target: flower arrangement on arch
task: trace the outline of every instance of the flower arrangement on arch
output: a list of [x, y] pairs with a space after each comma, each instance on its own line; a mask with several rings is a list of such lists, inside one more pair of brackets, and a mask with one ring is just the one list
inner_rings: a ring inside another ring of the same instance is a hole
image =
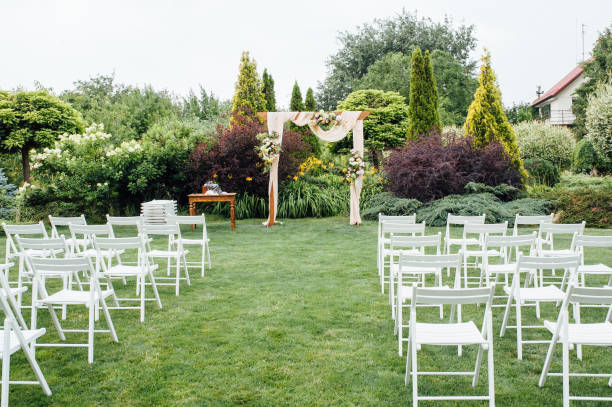
[[343, 169], [344, 177], [347, 182], [351, 183], [358, 179], [358, 177], [365, 174], [365, 161], [361, 157], [357, 150], [353, 149], [349, 158], [347, 168]]
[[281, 141], [278, 133], [274, 132], [272, 136], [267, 133], [261, 133], [256, 136], [260, 143], [256, 150], [259, 156], [263, 162], [263, 169], [264, 173], [268, 173], [274, 161], [279, 158], [281, 151]]
[[332, 128], [337, 124], [340, 123], [340, 119], [338, 115], [332, 112], [327, 113], [322, 110], [314, 114], [313, 120], [314, 120], [316, 126], [326, 131]]

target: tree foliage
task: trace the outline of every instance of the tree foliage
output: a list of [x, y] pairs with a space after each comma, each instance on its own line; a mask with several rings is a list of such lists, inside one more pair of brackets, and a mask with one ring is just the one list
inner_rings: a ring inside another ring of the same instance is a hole
[[517, 145], [516, 137], [510, 124], [505, 114], [501, 100], [501, 93], [497, 84], [495, 74], [491, 66], [490, 55], [487, 51], [482, 59], [482, 63], [478, 80], [479, 86], [474, 95], [474, 99], [469, 108], [467, 118], [464, 126], [467, 134], [473, 137], [477, 146], [483, 147], [493, 142], [498, 142], [504, 146], [506, 153], [510, 156], [515, 167], [523, 177], [527, 176], [523, 166]]
[[[408, 109], [402, 96], [397, 92], [377, 90], [359, 90], [352, 93], [343, 101], [338, 104], [338, 110], [371, 111], [370, 115], [364, 120], [364, 142], [366, 147], [371, 153], [374, 166], [378, 168], [379, 153], [386, 149], [395, 147], [405, 143], [408, 126]], [[345, 149], [351, 149], [352, 145], [352, 134], [333, 145], [332, 150], [336, 152]]]
[[587, 132], [586, 125], [586, 112], [588, 104], [588, 99], [595, 91], [599, 83], [608, 81], [612, 76], [612, 25], [602, 32], [596, 42], [592, 52], [592, 58], [583, 62], [582, 66], [584, 70], [583, 76], [587, 79], [576, 89], [572, 104], [572, 109], [576, 118], [573, 124], [573, 130], [578, 137], [582, 137]]
[[[448, 52], [439, 50], [432, 50], [431, 57], [435, 81], [439, 95], [439, 114], [441, 125], [463, 125], [467, 111], [477, 87], [477, 81], [471, 67], [467, 69]], [[385, 55], [371, 65], [363, 77], [354, 81], [353, 89], [378, 89], [388, 91], [398, 91], [405, 99], [407, 104], [409, 103], [410, 83], [410, 72], [411, 56], [398, 52], [392, 52]]]
[[83, 118], [71, 105], [44, 91], [27, 92], [21, 91], [16, 93], [0, 92], [0, 145], [3, 150], [9, 152], [21, 152], [24, 181], [30, 183], [30, 163], [29, 154], [32, 149], [52, 146], [59, 135], [82, 130], [84, 126]]
[[408, 136], [413, 138], [421, 135], [439, 131], [440, 127], [438, 111], [438, 96], [429, 53], [426, 50], [424, 59], [418, 47], [413, 53], [411, 63], [410, 90], [410, 102], [408, 106], [408, 115], [409, 123]]
[[248, 50], [241, 54], [238, 79], [235, 85], [235, 91], [233, 99], [231, 118], [232, 124], [238, 121], [237, 116], [254, 117], [257, 112], [266, 110], [266, 102], [263, 91], [263, 87], [257, 73], [257, 66], [255, 60], [251, 59]]
[[368, 71], [369, 67], [389, 53], [399, 52], [410, 56], [415, 47], [432, 51], [437, 50], [446, 52], [463, 67], [465, 72], [471, 72], [475, 64], [469, 60], [469, 55], [477, 43], [473, 33], [475, 27], [463, 25], [456, 27], [450, 18], [445, 18], [443, 22], [435, 22], [428, 18], [420, 18], [415, 14], [404, 10], [396, 16], [388, 19], [376, 19], [373, 23], [361, 25], [355, 32], [339, 32], [340, 50], [327, 60], [328, 74], [325, 80], [319, 86], [317, 102], [323, 109], [332, 110], [339, 101], [345, 99], [355, 88], [356, 81], [362, 78]]
[[294, 84], [292, 91], [291, 99], [290, 101], [289, 110], [293, 112], [297, 112], [304, 111], [304, 104], [301, 91], [297, 82], [297, 80]]
[[530, 103], [518, 103], [520, 104], [513, 103], [513, 106], [505, 107], [504, 110], [509, 122], [513, 125], [519, 124], [519, 123], [532, 121], [536, 116], [534, 109], [531, 107]]
[[317, 111], [317, 107], [312, 88], [309, 87], [306, 93], [304, 105], [306, 111], [310, 111], [312, 112]]
[[588, 106], [586, 110], [586, 127], [588, 136], [598, 154], [606, 161], [608, 165], [612, 165], [612, 82], [599, 85], [595, 92], [588, 97]]
[[231, 108], [229, 101], [223, 101], [216, 97], [212, 91], [209, 95], [206, 90], [200, 85], [199, 89], [200, 93], [199, 97], [190, 89], [188, 96], [183, 99], [182, 103], [181, 114], [182, 118], [187, 119], [196, 118], [203, 121], [216, 121], [222, 116], [226, 117], [229, 113]]
[[[60, 97], [80, 112], [88, 123], [103, 123], [106, 132], [112, 134], [115, 141], [127, 140], [140, 137], [155, 123], [177, 117], [180, 113], [182, 107], [173, 102], [171, 95], [166, 91], [157, 91], [149, 86], [139, 88], [115, 83], [114, 75], [99, 75], [83, 81], [76, 81], [74, 89], [63, 92]], [[210, 109], [216, 109], [211, 105], [208, 113], [213, 113]], [[198, 107], [198, 115], [201, 115], [201, 107]]]
[[262, 75], [262, 89], [266, 103], [266, 111], [272, 112], [276, 111], [276, 100], [274, 86], [274, 81], [271, 74], [268, 73], [266, 68]]
[[[290, 122], [289, 128], [293, 131], [302, 134], [304, 138], [304, 141], [310, 145], [313, 155], [320, 156], [321, 152], [321, 147], [317, 136], [313, 134], [307, 126], [298, 126]], [[302, 94], [297, 81], [296, 81], [293, 87], [289, 110], [294, 112], [307, 111], [311, 111], [306, 107], [302, 98]]]
[[520, 155], [523, 160], [530, 159], [544, 159], [549, 161], [562, 170], [568, 169], [571, 165], [572, 157], [576, 142], [571, 130], [562, 126], [557, 126], [541, 122], [534, 121], [530, 122], [523, 122], [513, 126], [517, 139], [517, 144], [520, 151]]

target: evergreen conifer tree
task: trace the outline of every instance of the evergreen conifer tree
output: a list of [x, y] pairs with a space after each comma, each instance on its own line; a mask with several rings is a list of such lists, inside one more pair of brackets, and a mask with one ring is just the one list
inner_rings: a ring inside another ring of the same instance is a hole
[[305, 104], [305, 110], [313, 112], [317, 110], [316, 103], [313, 92], [312, 88], [308, 88], [308, 89], [306, 93], [305, 101], [304, 106]]
[[523, 177], [527, 176], [520, 157], [516, 137], [503, 108], [500, 91], [497, 84], [495, 74], [491, 66], [490, 55], [487, 50], [483, 57], [478, 80], [479, 86], [474, 95], [474, 99], [469, 108], [464, 128], [467, 134], [473, 137], [477, 146], [484, 146], [494, 141], [502, 144], [510, 157], [515, 167]]
[[267, 71], [265, 68], [262, 77], [262, 90], [265, 98], [266, 104], [266, 110], [271, 112], [276, 111], [276, 104], [274, 86], [274, 81], [271, 75]]
[[236, 122], [236, 116], [250, 116], [256, 118], [255, 114], [259, 111], [265, 111], [266, 103], [262, 89], [262, 85], [257, 73], [256, 62], [250, 58], [248, 51], [242, 53], [240, 62], [238, 79], [235, 85], [235, 93], [233, 99], [231, 118], [232, 122]]
[[415, 138], [423, 134], [427, 134], [433, 131], [438, 131], [440, 127], [439, 120], [437, 97], [437, 90], [435, 87], [435, 81], [433, 77], [433, 71], [428, 51], [423, 58], [420, 48], [416, 48], [413, 53], [411, 63], [410, 91], [409, 98], [408, 115], [409, 121], [408, 136]]
[[290, 102], [290, 106], [289, 110], [293, 112], [297, 112], [305, 110], [301, 92], [298, 84], [296, 80], [293, 88]]

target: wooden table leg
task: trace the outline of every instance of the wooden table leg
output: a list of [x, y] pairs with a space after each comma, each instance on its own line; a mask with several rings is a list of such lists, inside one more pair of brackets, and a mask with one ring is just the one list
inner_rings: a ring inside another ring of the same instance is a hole
[[[191, 216], [195, 216], [195, 202], [189, 202], [189, 215]], [[192, 223], [191, 228], [191, 232], [193, 232], [194, 225]]]
[[232, 200], [230, 202], [230, 210], [231, 226], [231, 230], [234, 231], [235, 227], [235, 202], [236, 201]]

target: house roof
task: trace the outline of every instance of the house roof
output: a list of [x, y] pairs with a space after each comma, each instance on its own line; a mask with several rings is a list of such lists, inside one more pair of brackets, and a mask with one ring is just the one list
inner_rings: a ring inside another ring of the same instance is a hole
[[547, 91], [540, 97], [531, 104], [531, 106], [536, 106], [541, 103], [555, 96], [570, 84], [576, 79], [583, 73], [583, 68], [579, 65], [578, 65], [564, 77], [551, 88]]

